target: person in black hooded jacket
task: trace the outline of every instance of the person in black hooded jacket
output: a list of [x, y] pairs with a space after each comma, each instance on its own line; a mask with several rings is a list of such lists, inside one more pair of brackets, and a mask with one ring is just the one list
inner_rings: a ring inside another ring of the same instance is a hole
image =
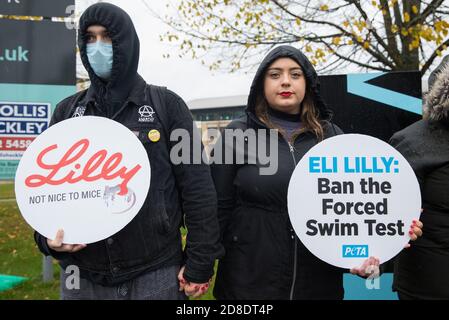
[[[271, 51], [260, 64], [251, 87], [245, 116], [230, 123], [225, 130], [242, 130], [253, 129], [257, 131], [272, 129], [278, 129], [277, 159], [277, 171], [271, 175], [260, 174], [260, 168], [266, 166], [260, 161], [255, 164], [249, 162], [250, 152], [247, 145], [238, 151], [236, 140], [223, 133], [214, 148], [220, 150], [222, 155], [232, 154], [235, 159], [239, 153], [244, 155], [245, 164], [220, 164], [215, 160], [212, 166], [212, 173], [218, 197], [218, 213], [222, 240], [226, 253], [219, 263], [214, 291], [216, 299], [342, 299], [344, 295], [343, 288], [343, 269], [335, 267], [322, 261], [309, 252], [296, 235], [290, 222], [287, 210], [287, 191], [289, 181], [295, 167], [308, 150], [322, 140], [343, 133], [331, 120], [331, 113], [322, 99], [320, 93], [320, 86], [316, 71], [302, 52], [290, 46], [279, 46]], [[366, 278], [369, 265], [379, 266], [379, 259], [370, 256], [361, 267], [353, 268], [350, 272]], [[258, 148], [261, 138], [257, 134]], [[270, 146], [266, 146], [266, 150], [270, 150]]]
[[425, 99], [423, 119], [394, 134], [390, 142], [407, 160], [414, 170], [420, 185], [423, 208], [421, 219], [424, 225], [423, 230], [423, 236], [408, 250], [402, 252], [396, 257], [395, 262], [393, 287], [401, 300], [422, 299], [449, 299], [449, 199], [448, 195], [449, 185], [449, 64], [440, 66], [430, 90]]
[[[89, 7], [80, 18], [79, 47], [83, 63], [89, 74], [91, 85], [89, 89], [80, 92], [59, 103], [51, 119], [51, 125], [72, 117], [91, 115], [106, 117], [121, 123], [136, 133], [147, 151], [152, 168], [150, 190], [143, 206], [134, 219], [123, 229], [108, 239], [87, 245], [71, 245], [63, 243], [63, 230], [58, 231], [55, 239], [47, 239], [36, 232], [35, 239], [41, 251], [58, 259], [62, 268], [61, 275], [61, 299], [183, 299], [187, 295], [198, 296], [205, 293], [214, 271], [214, 261], [224, 252], [219, 240], [219, 229], [216, 211], [216, 195], [208, 166], [204, 163], [172, 165], [170, 158], [170, 149], [177, 141], [167, 141], [167, 137], [161, 132], [170, 132], [179, 128], [187, 130], [192, 140], [195, 135], [192, 116], [181, 98], [169, 90], [159, 91], [162, 102], [153, 101], [150, 88], [137, 72], [139, 57], [139, 40], [131, 19], [128, 14], [118, 7], [107, 3], [98, 3]], [[65, 286], [69, 275], [64, 270], [69, 266], [76, 266], [80, 271], [80, 289], [71, 291]], [[185, 251], [183, 255], [180, 231], [184, 213], [188, 232]], [[148, 133], [157, 129], [161, 137], [157, 140], [150, 140]], [[163, 116], [150, 107], [158, 103]], [[144, 110], [153, 112], [144, 114]]]

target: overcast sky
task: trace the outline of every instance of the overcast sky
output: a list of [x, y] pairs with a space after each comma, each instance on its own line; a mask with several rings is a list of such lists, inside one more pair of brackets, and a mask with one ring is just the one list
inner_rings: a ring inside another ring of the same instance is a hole
[[[202, 65], [200, 61], [177, 57], [175, 49], [170, 47], [167, 43], [160, 41], [159, 36], [170, 29], [150, 13], [141, 0], [108, 0], [107, 2], [117, 5], [126, 11], [132, 18], [138, 34], [141, 46], [139, 72], [148, 83], [165, 86], [177, 93], [186, 101], [195, 99], [247, 94], [254, 74], [235, 73], [231, 74], [220, 72], [210, 72], [208, 68]], [[154, 11], [165, 12], [166, 1], [162, 0], [148, 2]], [[96, 2], [91, 0], [76, 0], [77, 8], [82, 11], [91, 3]], [[162, 58], [165, 53], [170, 53], [170, 58]]]

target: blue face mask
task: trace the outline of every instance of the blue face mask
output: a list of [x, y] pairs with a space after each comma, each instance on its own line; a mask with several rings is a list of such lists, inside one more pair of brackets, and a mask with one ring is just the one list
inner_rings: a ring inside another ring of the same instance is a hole
[[109, 80], [111, 75], [112, 68], [113, 62], [113, 51], [112, 44], [109, 44], [99, 41], [87, 44], [86, 51], [90, 65], [97, 76], [105, 80]]

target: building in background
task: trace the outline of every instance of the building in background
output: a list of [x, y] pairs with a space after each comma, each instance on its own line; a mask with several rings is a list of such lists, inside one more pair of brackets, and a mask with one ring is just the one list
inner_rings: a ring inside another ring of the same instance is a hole
[[244, 109], [247, 103], [247, 95], [241, 95], [237, 96], [222, 97], [197, 99], [186, 102], [192, 114], [197, 127], [201, 130], [203, 144], [209, 153], [210, 148], [216, 141], [216, 139], [209, 139], [208, 129], [217, 129], [221, 131], [224, 128], [233, 120], [238, 118], [244, 115]]

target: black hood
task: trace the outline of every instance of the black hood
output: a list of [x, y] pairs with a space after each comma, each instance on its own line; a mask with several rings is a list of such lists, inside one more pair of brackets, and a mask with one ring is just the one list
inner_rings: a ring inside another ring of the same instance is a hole
[[293, 59], [301, 66], [306, 78], [306, 84], [312, 93], [315, 107], [319, 109], [319, 116], [320, 120], [330, 120], [332, 114], [321, 97], [320, 92], [320, 83], [315, 69], [305, 55], [299, 50], [291, 46], [279, 46], [269, 52], [260, 65], [253, 80], [251, 87], [246, 111], [255, 114], [256, 101], [259, 93], [263, 90], [264, 76], [267, 69], [276, 59], [286, 57]]
[[[95, 95], [97, 101], [101, 103], [103, 108], [107, 108], [109, 114], [121, 106], [128, 96], [138, 77], [137, 71], [139, 62], [140, 42], [132, 21], [128, 14], [123, 10], [117, 6], [107, 3], [98, 3], [87, 8], [80, 18], [80, 26], [78, 44], [82, 61], [89, 74], [91, 85], [90, 91]], [[102, 81], [94, 72], [89, 63], [86, 51], [86, 35], [88, 27], [92, 25], [101, 25], [106, 28], [112, 40], [113, 50], [113, 64], [110, 81], [106, 82]]]

